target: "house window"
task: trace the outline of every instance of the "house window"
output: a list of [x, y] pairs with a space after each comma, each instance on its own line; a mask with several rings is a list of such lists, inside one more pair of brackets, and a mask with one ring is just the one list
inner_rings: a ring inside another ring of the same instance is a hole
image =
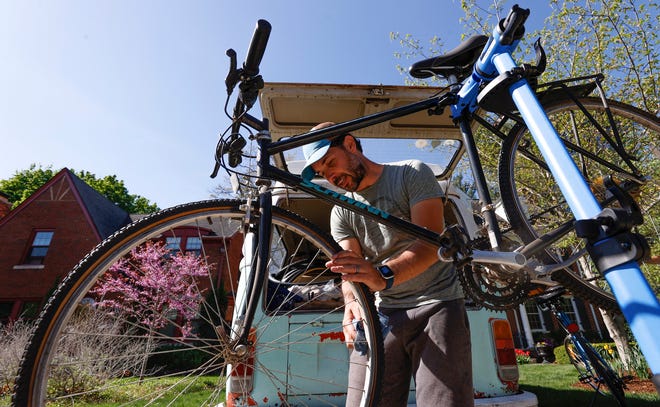
[[200, 237], [188, 237], [186, 240], [186, 247], [185, 249], [186, 253], [193, 253], [197, 255], [201, 255], [202, 241]]
[[31, 246], [27, 254], [24, 264], [40, 265], [44, 263], [44, 259], [48, 251], [49, 247], [51, 243], [54, 232], [52, 231], [37, 231], [34, 236]]
[[561, 297], [559, 305], [559, 309], [565, 313], [570, 319], [570, 320], [575, 322], [579, 324], [579, 320], [576, 314], [572, 299], [568, 297]]
[[534, 332], [545, 332], [546, 330], [544, 324], [543, 317], [541, 312], [537, 305], [533, 302], [525, 302], [525, 308], [531, 331]]
[[171, 252], [176, 252], [180, 251], [181, 247], [180, 245], [181, 243], [181, 237], [167, 237], [166, 240], [166, 248]]

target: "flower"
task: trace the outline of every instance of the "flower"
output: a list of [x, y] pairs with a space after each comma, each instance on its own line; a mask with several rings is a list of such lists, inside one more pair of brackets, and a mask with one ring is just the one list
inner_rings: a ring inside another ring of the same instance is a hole
[[520, 364], [525, 364], [529, 363], [531, 359], [530, 357], [530, 353], [531, 352], [520, 349], [514, 349], [516, 357], [517, 363]]
[[555, 346], [554, 340], [550, 337], [544, 337], [538, 342], [536, 342], [535, 347], [539, 348], [542, 347], [549, 347], [554, 348]]

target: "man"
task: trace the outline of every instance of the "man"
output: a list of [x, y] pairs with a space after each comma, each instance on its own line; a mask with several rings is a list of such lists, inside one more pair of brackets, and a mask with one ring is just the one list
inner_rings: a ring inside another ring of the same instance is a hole
[[[391, 407], [406, 406], [411, 377], [415, 380], [417, 407], [473, 406], [473, 393], [469, 328], [462, 292], [453, 265], [438, 260], [436, 247], [386, 227], [343, 208], [334, 207], [331, 216], [331, 233], [342, 248], [327, 264], [331, 271], [341, 273], [344, 281], [365, 283], [374, 293], [378, 310], [388, 316], [392, 331], [385, 337], [385, 369], [381, 405]], [[321, 140], [302, 147], [307, 162], [301, 176], [308, 181], [317, 173], [334, 185], [345, 190], [347, 196], [439, 233], [444, 229], [442, 191], [430, 168], [418, 160], [387, 164], [374, 163], [363, 154], [359, 140], [348, 134], [331, 140]], [[357, 405], [360, 396], [350, 388], [358, 388], [362, 375], [355, 367], [361, 355], [353, 350], [347, 406]], [[356, 309], [346, 307], [343, 324], [346, 343], [352, 344], [356, 334], [352, 321], [361, 318]], [[312, 130], [328, 127], [334, 123], [327, 122], [317, 125]]]

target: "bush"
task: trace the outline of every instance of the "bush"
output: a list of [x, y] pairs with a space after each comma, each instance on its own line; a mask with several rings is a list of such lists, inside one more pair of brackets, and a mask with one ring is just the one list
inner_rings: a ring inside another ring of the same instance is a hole
[[48, 385], [48, 395], [54, 397], [70, 395], [96, 388], [109, 380], [131, 374], [139, 370], [146, 355], [150, 353], [150, 342], [136, 334], [130, 335], [131, 328], [125, 326], [126, 319], [120, 316], [114, 316], [87, 306], [82, 306], [76, 313], [68, 324], [67, 329], [71, 334], [62, 336], [53, 359], [54, 367], [50, 373]]
[[12, 391], [15, 379], [24, 350], [28, 342], [33, 326], [32, 322], [22, 320], [18, 320], [0, 328], [0, 358], [0, 397], [9, 397]]
[[[153, 354], [149, 358], [147, 365], [149, 371], [158, 372], [158, 374], [167, 374], [174, 372], [191, 371], [200, 367], [210, 360], [213, 356], [210, 352], [197, 349], [186, 349], [186, 345], [176, 344], [160, 345]], [[208, 366], [205, 368], [208, 370]]]
[[564, 346], [559, 346], [554, 349], [554, 352], [557, 364], [571, 364], [571, 362]]

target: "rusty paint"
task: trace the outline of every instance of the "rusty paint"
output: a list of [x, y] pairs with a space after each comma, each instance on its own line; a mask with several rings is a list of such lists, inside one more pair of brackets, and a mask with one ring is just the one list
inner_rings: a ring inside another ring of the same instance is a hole
[[338, 340], [343, 342], [344, 341], [344, 337], [343, 332], [331, 332], [327, 333], [321, 333], [319, 334], [320, 340], [320, 342], [324, 342], [326, 340]]
[[[228, 407], [238, 406], [239, 405], [245, 405], [242, 400], [244, 400], [243, 399], [240, 394], [241, 393], [228, 393], [227, 402]], [[258, 404], [251, 396], [247, 396], [246, 401], [248, 406], [257, 406]]]
[[487, 395], [483, 392], [474, 392], [474, 398], [476, 399], [485, 398], [486, 396]]
[[506, 389], [508, 391], [516, 392], [519, 389], [517, 381], [505, 381]]

